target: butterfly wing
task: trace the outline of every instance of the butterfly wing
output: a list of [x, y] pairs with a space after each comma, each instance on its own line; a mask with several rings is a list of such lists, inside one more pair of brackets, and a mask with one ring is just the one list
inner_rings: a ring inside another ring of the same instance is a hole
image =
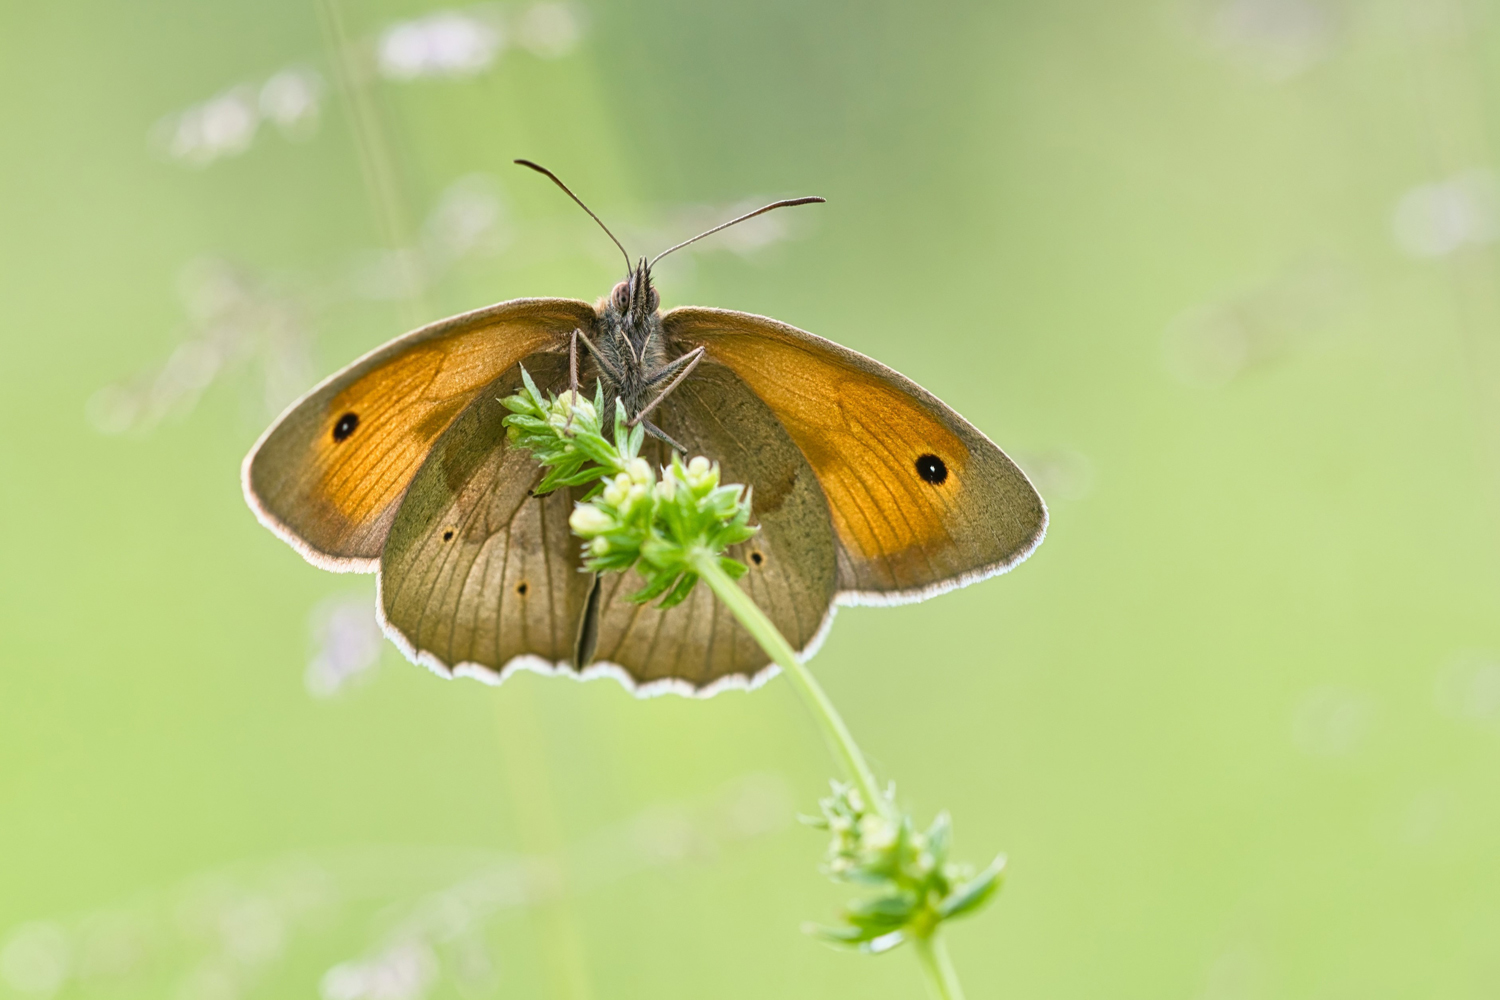
[[1004, 571], [1027, 556], [1043, 538], [1047, 520], [1045, 505], [1024, 474], [997, 446], [945, 404], [903, 376], [865, 356], [775, 320], [727, 310], [687, 307], [671, 310], [662, 318], [667, 339], [679, 352], [703, 345], [706, 359], [731, 369], [775, 414], [816, 475], [829, 506], [838, 545], [838, 586], [845, 601], [879, 603], [919, 599]]
[[[811, 655], [831, 618], [837, 580], [836, 552], [828, 506], [811, 467], [766, 404], [732, 372], [718, 364], [703, 363], [652, 414], [665, 432], [688, 448], [690, 455], [703, 454], [721, 463], [721, 482], [749, 484], [753, 491], [751, 521], [760, 527], [755, 537], [727, 552], [748, 567], [739, 583], [793, 645]], [[768, 657], [706, 585], [697, 586], [686, 601], [667, 610], [629, 600], [646, 582], [634, 571], [601, 577], [596, 660], [622, 668], [638, 688], [707, 694], [726, 686], [751, 686], [767, 676]], [[649, 441], [642, 453], [659, 465], [669, 459], [661, 444]]]
[[585, 302], [562, 299], [524, 299], [502, 303], [435, 323], [394, 340], [340, 371], [290, 407], [265, 434], [246, 458], [241, 475], [246, 498], [260, 520], [317, 566], [340, 571], [373, 571], [402, 496], [432, 445], [481, 389], [528, 354], [550, 347], [559, 350], [574, 329], [592, 330], [595, 311]]
[[[406, 493], [387, 539], [380, 572], [380, 607], [386, 630], [411, 658], [443, 674], [463, 673], [495, 681], [519, 663], [547, 669], [577, 669], [574, 656], [588, 609], [589, 655], [584, 673], [615, 673], [635, 689], [707, 693], [727, 683], [750, 684], [767, 664], [767, 657], [704, 585], [671, 610], [633, 603], [628, 597], [646, 585], [636, 572], [602, 576], [597, 600], [589, 607], [593, 576], [579, 571], [582, 545], [566, 524], [576, 497], [564, 489], [540, 498], [529, 495], [542, 473], [528, 453], [510, 446], [501, 423], [507, 411], [497, 401], [520, 385], [519, 369], [514, 369], [478, 396], [436, 445]], [[833, 537], [826, 504], [810, 468], [765, 405], [725, 368], [706, 364], [656, 412], [665, 430], [694, 450], [718, 458], [724, 479], [753, 485], [759, 535], [729, 552], [750, 567], [741, 583], [797, 647], [813, 646], [831, 611], [836, 573]], [[556, 355], [536, 355], [523, 362], [539, 386], [561, 388], [567, 371]], [[666, 462], [658, 444], [644, 449], [649, 461]]]
[[[445, 675], [468, 673], [493, 681], [515, 660], [529, 658], [546, 667], [569, 662], [592, 577], [581, 572], [580, 543], [567, 526], [574, 499], [567, 489], [536, 498], [529, 493], [540, 481], [542, 469], [526, 450], [511, 447], [501, 421], [509, 413], [499, 401], [521, 385], [519, 366], [511, 368], [470, 404], [436, 444], [413, 479], [395, 517], [381, 558], [379, 606], [384, 629], [409, 657]], [[566, 357], [538, 353], [522, 362], [540, 386], [565, 387]]]

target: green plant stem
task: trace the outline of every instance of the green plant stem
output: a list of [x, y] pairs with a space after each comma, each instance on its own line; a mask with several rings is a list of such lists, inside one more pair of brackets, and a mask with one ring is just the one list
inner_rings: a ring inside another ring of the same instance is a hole
[[827, 738], [868, 805], [889, 819], [896, 820], [891, 805], [880, 791], [867, 761], [832, 702], [780, 632], [748, 595], [720, 568], [717, 556], [706, 551], [696, 555], [692, 561], [695, 570], [773, 660], [789, 677], [823, 729]]
[[[830, 699], [784, 637], [759, 607], [719, 566], [717, 555], [706, 551], [695, 554], [692, 560], [695, 571], [790, 679], [820, 724], [848, 773], [868, 802], [890, 821], [899, 822], [892, 805], [880, 791], [866, 759]], [[963, 991], [944, 945], [934, 929], [929, 934], [910, 937], [935, 1000], [963, 1000]]]
[[929, 989], [935, 1000], [964, 1000], [964, 994], [944, 944], [935, 928], [931, 934], [912, 937], [911, 941], [928, 980]]

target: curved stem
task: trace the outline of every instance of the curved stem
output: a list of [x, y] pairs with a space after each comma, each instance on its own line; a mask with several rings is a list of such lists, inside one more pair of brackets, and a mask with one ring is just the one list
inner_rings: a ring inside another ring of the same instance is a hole
[[929, 936], [912, 937], [911, 941], [928, 980], [929, 990], [935, 1000], [964, 1000], [964, 995], [945, 945], [934, 930]]
[[821, 726], [848, 774], [870, 807], [892, 820], [896, 819], [891, 805], [880, 791], [866, 759], [831, 701], [788, 642], [760, 608], [720, 567], [717, 556], [704, 551], [693, 559], [694, 569], [793, 683]]

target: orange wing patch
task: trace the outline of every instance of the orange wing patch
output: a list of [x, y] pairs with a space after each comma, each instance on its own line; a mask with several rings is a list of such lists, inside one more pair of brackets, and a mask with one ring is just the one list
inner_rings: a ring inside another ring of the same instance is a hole
[[[777, 356], [766, 358], [760, 346], [736, 339], [717, 342], [708, 353], [735, 366], [757, 361], [775, 368], [776, 376], [755, 389], [775, 412], [815, 470], [829, 502], [836, 531], [848, 550], [866, 559], [905, 563], [922, 562], [925, 551], [952, 543], [944, 517], [954, 492], [961, 490], [969, 450], [956, 435], [894, 390], [857, 371], [831, 372], [795, 345], [778, 345]], [[947, 472], [940, 484], [926, 483], [916, 471], [919, 458], [933, 455]]]
[[1001, 570], [1029, 552], [1045, 528], [1045, 507], [1023, 474], [994, 444], [936, 398], [898, 374], [868, 358], [774, 320], [723, 310], [683, 307], [663, 316], [668, 336], [681, 350], [703, 345], [707, 359], [728, 366], [770, 407], [810, 463], [824, 492], [842, 552], [840, 586], [846, 591], [883, 599], [920, 596]]
[[593, 329], [594, 309], [579, 300], [535, 299], [507, 302], [449, 319], [406, 335], [359, 360], [307, 395], [279, 420], [246, 459], [245, 494], [262, 520], [312, 561], [333, 569], [373, 570], [401, 497], [430, 449], [479, 391], [524, 357], [539, 351], [562, 349], [573, 328]]
[[[494, 348], [471, 336], [455, 342], [419, 345], [354, 382], [326, 403], [322, 420], [327, 430], [320, 440], [315, 461], [322, 467], [317, 492], [350, 521], [362, 521], [376, 515], [404, 490], [415, 468], [438, 435], [446, 429], [475, 392], [495, 376], [483, 355], [494, 353]], [[529, 353], [550, 338], [544, 330], [516, 340], [517, 348]]]

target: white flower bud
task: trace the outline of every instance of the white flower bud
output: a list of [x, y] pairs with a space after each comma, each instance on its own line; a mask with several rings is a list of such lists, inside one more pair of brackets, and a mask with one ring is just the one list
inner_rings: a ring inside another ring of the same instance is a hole
[[565, 412], [571, 412], [579, 419], [592, 421], [596, 416], [596, 412], [592, 402], [579, 393], [570, 390], [565, 392], [559, 398], [563, 405]]
[[628, 475], [633, 482], [643, 485], [652, 485], [654, 478], [650, 465], [645, 459], [637, 457], [631, 460], [627, 467]]
[[592, 504], [579, 504], [572, 513], [569, 519], [570, 526], [576, 533], [586, 536], [596, 535], [612, 529], [616, 526], [613, 518]]
[[601, 557], [606, 555], [610, 550], [610, 545], [607, 539], [601, 535], [593, 538], [589, 544], [591, 553], [596, 557]]
[[682, 471], [681, 475], [685, 484], [696, 493], [701, 495], [718, 484], [718, 468], [704, 456], [695, 456]]
[[655, 493], [657, 498], [662, 501], [670, 502], [675, 497], [676, 482], [674, 478], [670, 476], [666, 476], [655, 485]]
[[891, 846], [896, 840], [896, 830], [894, 824], [877, 815], [870, 814], [863, 817], [859, 824], [859, 830], [865, 847], [870, 850], [879, 851]]
[[617, 508], [621, 506], [626, 500], [631, 484], [628, 476], [621, 474], [609, 481], [602, 493], [602, 498], [605, 503]]

